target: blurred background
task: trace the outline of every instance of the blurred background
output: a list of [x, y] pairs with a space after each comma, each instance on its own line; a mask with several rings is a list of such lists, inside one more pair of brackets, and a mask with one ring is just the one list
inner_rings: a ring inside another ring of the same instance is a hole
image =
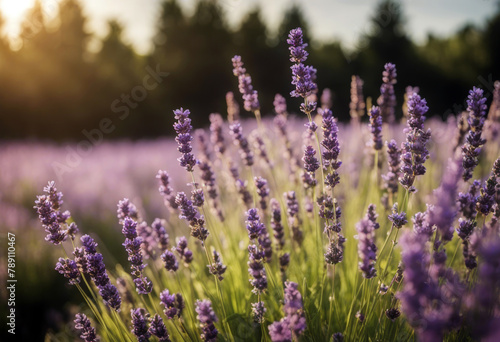
[[[310, 45], [308, 63], [317, 68], [319, 89], [330, 88], [333, 94], [333, 111], [340, 121], [348, 122], [351, 75], [359, 75], [364, 81], [364, 95], [376, 99], [379, 95], [383, 65], [387, 62], [396, 63], [399, 80], [395, 87], [398, 105], [396, 115], [401, 118], [405, 86], [418, 86], [430, 107], [429, 114], [442, 121], [465, 109], [464, 101], [471, 86], [481, 86], [490, 99], [494, 81], [500, 77], [500, 2], [491, 0], [395, 1], [349, 0], [146, 0], [0, 0], [0, 282], [5, 285], [6, 232], [15, 232], [17, 239], [17, 303], [18, 341], [71, 340], [71, 318], [82, 299], [53, 269], [61, 250], [43, 241], [44, 234], [32, 208], [36, 196], [51, 179], [65, 195], [64, 209], [69, 209], [83, 233], [96, 232], [106, 261], [127, 261], [121, 243], [120, 228], [115, 216], [117, 201], [127, 196], [136, 204], [147, 221], [169, 215], [157, 190], [156, 171], [166, 168], [173, 177], [175, 190], [181, 189], [187, 182], [177, 164], [175, 144], [167, 137], [172, 134], [173, 108], [190, 108], [194, 127], [207, 127], [209, 113], [219, 112], [226, 116], [226, 91], [238, 93], [237, 80], [232, 74], [231, 56], [240, 54], [259, 94], [263, 115], [273, 116], [272, 100], [277, 92], [285, 95], [291, 112], [299, 103], [287, 96], [292, 89], [286, 37], [290, 29], [301, 26]], [[1, 341], [10, 340], [5, 328], [4, 304], [0, 307]], [[6, 292], [3, 284], [0, 290], [0, 302], [5, 303]]]

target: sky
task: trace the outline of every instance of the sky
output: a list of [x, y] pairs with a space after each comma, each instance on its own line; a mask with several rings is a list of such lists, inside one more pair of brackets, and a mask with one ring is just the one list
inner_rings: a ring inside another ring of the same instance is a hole
[[[272, 30], [277, 28], [285, 10], [295, 3], [301, 6], [309, 23], [313, 37], [321, 41], [341, 40], [346, 47], [355, 48], [360, 35], [368, 31], [370, 27], [369, 18], [373, 16], [377, 1], [373, 0], [219, 0], [227, 15], [230, 24], [235, 28], [247, 12], [257, 6], [261, 7], [264, 19]], [[407, 33], [418, 42], [423, 42], [430, 31], [441, 37], [452, 33], [467, 23], [482, 25], [497, 9], [497, 0], [400, 0], [406, 17]], [[151, 39], [155, 31], [155, 24], [159, 15], [160, 0], [80, 0], [88, 19], [88, 29], [103, 37], [106, 33], [107, 20], [116, 19], [126, 27], [125, 36], [128, 42], [133, 44], [140, 53], [147, 53], [151, 47]], [[36, 0], [0, 0], [0, 10], [6, 21], [6, 34], [15, 42], [19, 29], [19, 25], [29, 8]], [[62, 0], [41, 0], [46, 17], [53, 18], [56, 14], [57, 4]], [[196, 0], [178, 0], [188, 14], [192, 12]]]

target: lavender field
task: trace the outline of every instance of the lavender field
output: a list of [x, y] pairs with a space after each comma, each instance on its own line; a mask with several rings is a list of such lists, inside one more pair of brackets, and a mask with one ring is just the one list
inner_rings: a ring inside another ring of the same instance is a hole
[[[19, 334], [29, 327], [26, 309], [37, 296], [44, 296], [41, 323], [48, 330], [47, 341], [274, 341], [499, 341], [500, 333], [500, 82], [496, 81], [493, 93], [474, 86], [466, 96], [467, 110], [456, 117], [425, 119], [430, 109], [417, 88], [406, 87], [405, 104], [396, 104], [397, 65], [390, 63], [380, 66], [381, 82], [379, 98], [364, 96], [362, 75], [351, 78], [350, 123], [338, 122], [329, 89], [318, 89], [316, 70], [308, 64], [308, 51], [300, 27], [289, 32], [288, 43], [293, 92], [274, 96], [274, 114], [262, 117], [258, 93], [242, 56], [233, 56], [232, 67], [240, 88], [226, 95], [227, 114], [210, 113], [210, 127], [193, 131], [190, 109], [180, 107], [165, 114], [174, 117], [175, 139], [95, 143], [88, 153], [78, 152], [77, 145], [55, 145], [48, 143], [1, 143], [0, 148], [0, 232], [15, 234], [17, 275], [19, 282]], [[298, 109], [287, 106], [292, 97], [303, 101]], [[243, 111], [253, 113], [255, 120], [239, 119]], [[403, 107], [403, 118], [395, 119], [396, 106]], [[3, 288], [2, 299], [9, 297]]]

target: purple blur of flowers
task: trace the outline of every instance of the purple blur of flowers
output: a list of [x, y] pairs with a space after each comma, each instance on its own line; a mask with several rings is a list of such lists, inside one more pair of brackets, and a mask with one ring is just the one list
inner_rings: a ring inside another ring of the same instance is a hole
[[298, 336], [302, 335], [306, 328], [306, 320], [303, 306], [302, 297], [298, 289], [298, 284], [293, 282], [289, 281], [285, 282], [284, 297], [284, 312], [287, 318], [289, 325], [289, 327], [292, 331], [294, 336], [298, 337]]
[[81, 278], [80, 276], [80, 272], [78, 268], [77, 264], [75, 261], [68, 258], [65, 259], [60, 257], [56, 265], [55, 270], [57, 271], [66, 278], [69, 279], [69, 284], [74, 285], [80, 283]]
[[322, 125], [323, 137], [321, 144], [324, 149], [322, 153], [323, 163], [323, 167], [327, 173], [325, 176], [325, 186], [332, 189], [339, 183], [339, 176], [337, 171], [342, 163], [338, 158], [340, 152], [340, 148], [338, 138], [338, 127], [330, 109], [325, 108], [317, 111], [322, 115]]
[[132, 325], [132, 332], [137, 338], [138, 342], [147, 342], [151, 336], [148, 326], [148, 318], [149, 314], [146, 314], [144, 309], [140, 308], [135, 309], [131, 309]]
[[190, 200], [188, 198], [184, 192], [179, 192], [176, 196], [175, 202], [179, 206], [180, 212], [179, 218], [183, 219], [187, 221], [191, 230], [191, 235], [199, 240], [203, 245], [209, 234], [208, 230], [205, 227], [205, 221], [204, 216], [199, 214], [198, 210], [193, 206], [193, 202]]
[[267, 199], [266, 199], [269, 195], [270, 191], [269, 189], [267, 180], [265, 178], [258, 176], [260, 177], [254, 177], [254, 181], [257, 189], [257, 193], [260, 198], [259, 202], [261, 209], [265, 212], [267, 208]]
[[227, 268], [222, 262], [222, 258], [218, 252], [214, 250], [213, 253], [213, 263], [207, 266], [209, 268], [209, 272], [216, 277], [220, 282], [224, 279], [223, 275], [225, 272]]
[[258, 111], [260, 108], [260, 104], [258, 99], [258, 95], [257, 91], [253, 89], [251, 76], [246, 73], [246, 69], [243, 67], [243, 63], [240, 56], [236, 55], [232, 58], [233, 68], [234, 66], [233, 73], [238, 78], [239, 84], [239, 90], [242, 95], [244, 102], [244, 106], [245, 110], [250, 111]]
[[192, 147], [191, 142], [193, 139], [191, 132], [192, 131], [191, 120], [189, 117], [190, 111], [186, 109], [181, 108], [174, 111], [174, 115], [177, 122], [174, 123], [173, 127], [177, 134], [175, 139], [178, 144], [178, 150], [181, 154], [181, 156], [178, 160], [181, 167], [185, 168], [189, 172], [193, 172], [194, 167], [196, 164], [196, 160], [192, 153]]
[[264, 302], [260, 301], [259, 302], [251, 304], [252, 308], [252, 316], [255, 323], [259, 323], [260, 324], [264, 323], [264, 316], [267, 310], [265, 306]]
[[402, 175], [399, 179], [401, 185], [410, 192], [415, 192], [416, 190], [413, 184], [417, 176], [425, 174], [426, 170], [424, 163], [429, 157], [429, 153], [425, 145], [430, 138], [431, 133], [430, 130], [424, 131], [424, 126], [425, 114], [428, 109], [426, 104], [426, 100], [421, 98], [418, 94], [414, 93], [408, 100], [408, 107], [409, 117], [407, 123], [409, 127], [405, 129], [406, 137], [406, 141], [402, 143], [401, 160], [402, 163], [401, 170]]
[[386, 175], [382, 175], [384, 182], [384, 188], [386, 188], [389, 193], [393, 195], [397, 193], [398, 189], [398, 180], [400, 173], [400, 162], [401, 152], [397, 145], [396, 141], [393, 138], [390, 142], [386, 142], [388, 159], [388, 171]]
[[199, 162], [199, 166], [201, 173], [201, 178], [203, 182], [203, 186], [206, 188], [211, 208], [212, 211], [219, 219], [222, 223], [224, 220], [224, 216], [219, 206], [218, 197], [219, 195], [214, 171], [213, 171], [211, 163], [207, 160], [203, 160]]
[[356, 227], [358, 243], [359, 267], [363, 274], [363, 278], [370, 279], [376, 276], [376, 270], [374, 266], [376, 259], [376, 253], [377, 249], [374, 240], [374, 224], [368, 218], [364, 218], [359, 222], [357, 223]]
[[275, 112], [279, 115], [286, 115], [287, 111], [286, 99], [280, 94], [276, 94], [274, 98], [273, 104], [274, 106]]
[[187, 266], [191, 263], [193, 259], [193, 255], [192, 251], [188, 249], [188, 244], [187, 239], [183, 236], [177, 240], [177, 246], [173, 249], [179, 254], [179, 258], [185, 262], [183, 263]]
[[96, 333], [96, 329], [92, 326], [90, 321], [86, 315], [85, 314], [77, 313], [75, 316], [74, 325], [75, 329], [79, 331], [80, 335], [80, 339], [81, 338], [86, 342], [96, 342], [100, 340], [97, 334]]
[[173, 253], [171, 251], [167, 250], [161, 255], [161, 259], [163, 260], [165, 268], [169, 271], [173, 272], [177, 271], [177, 270], [179, 266], [177, 259]]
[[281, 222], [282, 218], [281, 214], [281, 210], [279, 202], [274, 198], [270, 199], [271, 213], [271, 227], [273, 230], [273, 235], [276, 241], [279, 250], [283, 249], [285, 242], [285, 235], [283, 226]]
[[395, 114], [394, 114], [396, 103], [396, 99], [394, 91], [394, 86], [397, 82], [396, 76], [397, 78], [396, 66], [391, 63], [387, 63], [384, 65], [383, 78], [382, 76], [383, 83], [380, 88], [381, 95], [377, 100], [377, 104], [379, 105], [381, 110], [381, 114], [383, 122], [389, 123], [393, 123], [395, 120]]
[[259, 130], [255, 130], [253, 131], [252, 131], [249, 137], [252, 144], [257, 154], [260, 158], [264, 165], [269, 168], [273, 168], [274, 166], [273, 161], [272, 163], [267, 152], [264, 141], [261, 136]]
[[350, 99], [351, 99], [349, 107], [350, 109], [350, 115], [353, 120], [358, 120], [364, 115], [365, 107], [366, 107], [363, 94], [363, 85], [364, 83], [362, 79], [358, 76], [353, 75], [351, 79], [351, 84]]
[[137, 221], [139, 220], [139, 215], [136, 207], [133, 203], [132, 204], [128, 198], [124, 198], [124, 199], [119, 201], [117, 207], [118, 207], [117, 212], [117, 217], [119, 221], [119, 224], [123, 224], [123, 220], [127, 217], [129, 217]]
[[210, 123], [210, 139], [216, 153], [219, 157], [225, 153], [226, 149], [223, 131], [223, 120], [220, 114], [216, 113], [212, 113], [209, 117]]
[[373, 226], [373, 230], [374, 228], [376, 230], [380, 228], [380, 224], [377, 221], [378, 215], [376, 211], [376, 207], [374, 204], [370, 204], [367, 209], [366, 218], [367, 219], [370, 221]]
[[151, 227], [153, 230], [156, 236], [157, 246], [161, 253], [165, 252], [169, 247], [170, 239], [169, 235], [166, 230], [164, 222], [160, 219], [156, 218], [151, 225]]
[[167, 172], [160, 169], [155, 177], [159, 180], [160, 185], [158, 190], [163, 197], [165, 206], [172, 212], [179, 208], [175, 202], [175, 196], [173, 192], [173, 188], [171, 186], [171, 178]]
[[229, 126], [229, 132], [233, 139], [233, 143], [238, 147], [240, 156], [244, 164], [249, 167], [254, 164], [254, 155], [249, 146], [248, 140], [243, 136], [243, 132], [242, 127], [240, 122], [235, 122]]
[[392, 210], [392, 214], [388, 215], [388, 219], [392, 222], [393, 226], [398, 229], [402, 228], [404, 225], [408, 223], [407, 217], [405, 212], [398, 212], [398, 205], [396, 202], [393, 206]]
[[269, 330], [269, 334], [272, 342], [292, 342], [292, 333], [289, 327], [288, 322], [287, 320], [283, 319], [284, 320], [273, 322], [275, 323], [270, 324], [268, 328]]
[[466, 137], [466, 141], [462, 148], [462, 154], [463, 158], [462, 163], [464, 171], [463, 174], [463, 179], [466, 181], [472, 178], [473, 171], [479, 162], [478, 158], [481, 151], [481, 146], [485, 144], [486, 140], [481, 137], [486, 116], [486, 97], [483, 96], [483, 90], [479, 88], [474, 87], [469, 92], [467, 104], [469, 131]]
[[197, 318], [200, 323], [201, 333], [200, 338], [205, 342], [209, 342], [216, 341], [218, 332], [214, 324], [218, 321], [218, 319], [214, 311], [213, 311], [211, 302], [208, 300], [197, 300], [195, 310], [197, 314]]
[[157, 314], [156, 313], [150, 321], [149, 333], [154, 336], [158, 338], [159, 341], [165, 342], [169, 342], [171, 341], [168, 332], [161, 316]]
[[165, 290], [160, 293], [160, 304], [164, 306], [165, 308], [164, 312], [165, 316], [169, 319], [180, 318], [183, 310], [185, 306], [183, 298], [180, 293], [174, 294], [175, 293], [170, 294], [169, 290]]
[[261, 294], [266, 290], [268, 285], [266, 272], [263, 261], [264, 257], [263, 253], [257, 246], [252, 244], [248, 246], [249, 256], [248, 267], [248, 271], [251, 277], [250, 282], [253, 287], [252, 292], [256, 294]]
[[284, 194], [285, 200], [286, 200], [287, 212], [289, 226], [291, 227], [293, 240], [300, 246], [303, 240], [303, 233], [300, 228], [301, 224], [301, 220], [299, 216], [299, 205], [294, 191], [289, 191]]
[[500, 157], [494, 163], [490, 176], [485, 183], [484, 187], [480, 189], [480, 195], [477, 199], [476, 207], [477, 211], [486, 216], [491, 212], [492, 212], [494, 208], [498, 185], [498, 178], [500, 178]]
[[369, 126], [371, 131], [372, 136], [372, 140], [370, 141], [370, 145], [373, 149], [377, 151], [382, 149], [383, 145], [381, 133], [382, 129], [382, 117], [381, 113], [380, 108], [376, 106], [372, 106], [368, 114], [370, 118], [369, 122]]

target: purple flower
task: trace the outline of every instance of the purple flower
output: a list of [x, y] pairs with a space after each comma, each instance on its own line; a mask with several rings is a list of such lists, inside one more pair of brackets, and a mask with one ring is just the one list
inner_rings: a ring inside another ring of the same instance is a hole
[[264, 224], [260, 222], [260, 218], [258, 214], [258, 212], [256, 208], [251, 208], [246, 212], [247, 220], [245, 221], [246, 225], [246, 229], [247, 229], [250, 240], [255, 240], [259, 238], [264, 232], [265, 228]]
[[75, 322], [75, 329], [79, 330], [80, 334], [80, 336], [84, 341], [89, 342], [95, 342], [99, 341], [99, 337], [96, 333], [96, 329], [92, 326], [90, 321], [86, 315], [85, 314], [77, 313], [75, 317], [74, 324]]
[[485, 144], [486, 140], [481, 137], [486, 114], [486, 97], [483, 97], [483, 90], [479, 88], [473, 87], [473, 89], [469, 91], [467, 102], [467, 110], [469, 115], [468, 120], [469, 128], [470, 126], [469, 132], [466, 137], [466, 141], [462, 148], [462, 154], [463, 158], [462, 163], [464, 171], [463, 178], [466, 181], [472, 178], [472, 174], [474, 169], [479, 163], [478, 157], [481, 150], [481, 146]]
[[193, 255], [192, 251], [187, 248], [188, 244], [187, 239], [183, 236], [179, 238], [177, 242], [177, 246], [174, 248], [179, 255], [180, 259], [183, 260], [186, 266], [190, 264], [191, 263], [193, 259]]
[[284, 297], [284, 311], [286, 316], [288, 320], [289, 326], [295, 336], [299, 336], [305, 331], [306, 327], [306, 322], [305, 315], [303, 307], [302, 297], [298, 289], [298, 284], [293, 282], [285, 282]]
[[376, 221], [378, 217], [378, 215], [376, 211], [376, 207], [374, 204], [370, 204], [368, 207], [366, 215], [366, 219], [368, 219], [372, 224], [374, 229], [376, 230], [380, 228], [380, 226], [378, 222]]
[[269, 189], [267, 180], [262, 177], [254, 177], [255, 184], [257, 189], [257, 194], [259, 195], [260, 199], [259, 203], [262, 210], [265, 211], [267, 208], [267, 201], [266, 199], [269, 195]]
[[286, 99], [281, 95], [276, 93], [273, 103], [275, 111], [278, 115], [286, 115], [287, 111]]
[[136, 337], [139, 342], [144, 342], [148, 341], [151, 336], [148, 326], [148, 318], [149, 314], [145, 314], [145, 310], [141, 308], [131, 309], [132, 325], [132, 332]]
[[404, 225], [408, 223], [407, 217], [405, 212], [402, 212], [398, 213], [398, 205], [396, 202], [393, 206], [392, 210], [392, 214], [388, 215], [388, 219], [392, 222], [394, 226], [398, 229], [402, 228]]
[[332, 342], [344, 342], [344, 335], [342, 333], [338, 332], [332, 335]]
[[218, 319], [213, 310], [211, 302], [208, 300], [197, 300], [195, 310], [197, 314], [197, 318], [200, 323], [200, 326], [202, 331], [200, 336], [203, 341], [207, 342], [211, 342], [216, 340], [218, 332], [214, 324]]
[[398, 180], [399, 176], [400, 162], [401, 152], [397, 145], [396, 141], [394, 139], [389, 142], [386, 142], [387, 148], [388, 161], [388, 165], [389, 169], [387, 174], [381, 176], [384, 180], [384, 186], [390, 194], [396, 194], [398, 190]]
[[267, 288], [267, 277], [263, 262], [263, 254], [256, 245], [250, 245], [248, 248], [249, 252], [248, 271], [251, 277], [250, 282], [253, 287], [252, 292], [256, 294], [263, 293]]
[[399, 180], [402, 186], [410, 192], [415, 192], [416, 190], [413, 184], [415, 180], [416, 176], [425, 174], [426, 170], [424, 163], [429, 157], [429, 153], [425, 145], [430, 138], [430, 130], [424, 132], [424, 126], [425, 114], [428, 109], [425, 99], [422, 99], [418, 94], [414, 93], [408, 100], [408, 104], [409, 118], [407, 122], [409, 128], [405, 129], [406, 134], [406, 141], [402, 144], [401, 161], [402, 162], [401, 171], [402, 175]]
[[306, 189], [315, 187], [317, 185], [317, 181], [315, 178], [315, 173], [319, 166], [319, 162], [316, 157], [316, 151], [311, 145], [307, 145], [304, 150], [304, 155], [302, 159], [304, 163], [305, 175], [307, 175], [303, 178], [304, 182], [304, 186]]
[[459, 210], [466, 219], [475, 219], [477, 213], [476, 206], [477, 201], [478, 197], [477, 194], [480, 188], [481, 184], [480, 180], [474, 180], [472, 184], [471, 184], [467, 193], [460, 192], [458, 196], [458, 202]]
[[193, 138], [191, 134], [192, 128], [191, 124], [191, 120], [189, 117], [190, 111], [186, 109], [181, 108], [174, 111], [175, 119], [178, 121], [174, 123], [173, 127], [177, 134], [175, 139], [178, 144], [178, 150], [181, 154], [181, 157], [177, 159], [180, 163], [180, 166], [186, 168], [187, 172], [192, 172], [194, 167], [196, 164], [196, 160], [192, 153], [192, 147], [191, 142]]
[[283, 274], [285, 272], [288, 267], [290, 260], [290, 254], [288, 253], [283, 253], [279, 258], [279, 262], [280, 270]]
[[177, 271], [178, 267], [179, 267], [177, 259], [174, 254], [170, 251], [166, 250], [161, 256], [162, 261], [163, 260], [165, 267], [168, 271], [174, 272]]
[[209, 234], [208, 230], [205, 227], [205, 220], [203, 215], [200, 215], [196, 208], [193, 206], [193, 202], [187, 198], [184, 192], [179, 192], [176, 197], [175, 201], [179, 208], [181, 213], [178, 217], [187, 221], [191, 230], [191, 236], [192, 236], [200, 240], [203, 245]]
[[363, 94], [363, 85], [364, 83], [362, 79], [358, 76], [353, 75], [351, 79], [351, 89], [350, 96], [351, 100], [349, 105], [351, 118], [355, 120], [359, 120], [364, 114], [365, 108], [366, 107]]
[[266, 149], [263, 139], [262, 139], [258, 130], [254, 130], [250, 135], [250, 141], [251, 141], [255, 151], [256, 151], [261, 159], [265, 164], [268, 168], [273, 168], [273, 164], [270, 160], [268, 155]]
[[303, 233], [300, 228], [301, 222], [299, 215], [299, 205], [294, 191], [289, 191], [284, 194], [286, 202], [288, 219], [289, 226], [291, 227], [293, 240], [300, 246], [303, 240]]
[[290, 327], [289, 329], [288, 321], [285, 319], [280, 320], [282, 321], [277, 321], [268, 326], [269, 332], [272, 342], [292, 342], [292, 333]]
[[150, 322], [149, 333], [152, 335], [157, 337], [159, 341], [171, 342], [168, 332], [164, 323], [160, 315], [156, 314], [153, 317]]
[[183, 298], [180, 293], [174, 294], [170, 294], [169, 290], [165, 290], [160, 293], [160, 304], [165, 307], [164, 313], [168, 319], [180, 318], [183, 310], [185, 306]]
[[390, 308], [385, 311], [386, 316], [392, 321], [394, 322], [401, 314], [401, 312], [396, 308]]
[[208, 265], [209, 271], [212, 275], [216, 276], [219, 281], [221, 281], [224, 279], [223, 275], [225, 272], [227, 268], [222, 262], [222, 260], [220, 254], [214, 250], [213, 252], [213, 256], [214, 262], [210, 265]]
[[210, 160], [211, 158], [211, 152], [209, 149], [207, 136], [206, 135], [204, 129], [198, 129], [194, 131], [194, 136], [197, 142], [197, 145], [200, 152], [201, 158], [199, 159]]
[[211, 136], [210, 134], [210, 139], [214, 147], [215, 151], [219, 157], [223, 155], [226, 149], [223, 132], [223, 120], [220, 114], [216, 113], [212, 113], [214, 114], [210, 114], [209, 119], [211, 123], [210, 126]]
[[258, 95], [257, 91], [253, 89], [251, 77], [246, 73], [246, 69], [243, 67], [243, 63], [240, 56], [236, 55], [232, 58], [233, 68], [234, 66], [233, 73], [238, 78], [239, 84], [239, 90], [242, 95], [244, 102], [244, 106], [245, 110], [250, 111], [257, 111], [261, 108], [258, 100]]
[[[67, 239], [67, 231], [63, 227], [61, 220], [64, 217], [61, 217], [60, 212], [53, 208], [54, 205], [50, 199], [50, 195], [42, 195], [37, 197], [34, 208], [37, 210], [37, 213], [44, 229], [47, 234], [45, 240], [56, 245], [60, 244]], [[45, 188], [43, 189], [51, 191], [50, 185], [54, 183], [49, 183], [49, 189]]]
[[173, 194], [173, 190], [171, 186], [171, 179], [169, 175], [166, 171], [159, 170], [156, 177], [159, 181], [160, 185], [159, 190], [160, 193], [163, 197], [165, 206], [172, 212], [179, 207], [177, 205], [175, 202], [175, 197]]
[[487, 180], [484, 187], [480, 189], [480, 195], [477, 200], [476, 207], [477, 211], [486, 216], [493, 211], [493, 207], [495, 204], [495, 200], [497, 192], [498, 184], [497, 180], [500, 176], [500, 157], [495, 162], [490, 176]]
[[337, 171], [342, 163], [338, 158], [340, 151], [338, 136], [338, 128], [330, 110], [328, 109], [319, 110], [323, 118], [322, 122], [323, 138], [321, 144], [324, 148], [322, 153], [323, 161], [323, 166], [326, 171], [328, 171], [325, 177], [325, 185], [328, 187], [333, 189], [339, 182], [339, 176]]
[[129, 217], [134, 220], [137, 221], [139, 220], [138, 212], [136, 206], [130, 202], [131, 201], [127, 198], [123, 198], [125, 199], [119, 201], [117, 207], [118, 207], [117, 212], [117, 216], [120, 224], [123, 224], [123, 220], [127, 217]]
[[381, 150], [383, 146], [382, 138], [381, 134], [382, 128], [382, 118], [380, 108], [376, 106], [372, 106], [372, 107], [368, 114], [370, 118], [369, 123], [370, 131], [371, 129], [372, 139], [370, 143], [374, 150]]
[[396, 76], [397, 78], [396, 67], [393, 63], [387, 63], [384, 65], [383, 78], [382, 76], [383, 83], [380, 89], [381, 94], [376, 103], [380, 106], [381, 110], [381, 114], [383, 122], [390, 123], [394, 122], [395, 120], [394, 110], [396, 105], [396, 98], [394, 92], [394, 84], [397, 84]]
[[253, 153], [250, 149], [248, 141], [243, 135], [241, 124], [239, 122], [235, 122], [229, 126], [229, 130], [230, 134], [233, 138], [233, 141], [236, 146], [238, 146], [240, 156], [244, 164], [245, 165], [250, 167], [254, 164]]
[[224, 215], [219, 207], [218, 198], [218, 190], [217, 188], [215, 174], [209, 161], [202, 161], [198, 164], [201, 171], [202, 171], [201, 178], [203, 182], [203, 186], [206, 187], [208, 196], [210, 200], [211, 210], [217, 215], [221, 221], [224, 221]]
[[77, 264], [75, 261], [68, 258], [64, 259], [65, 258], [59, 258], [59, 260], [57, 264], [56, 265], [55, 270], [57, 271], [66, 278], [69, 279], [69, 283], [72, 285], [78, 284], [80, 281], [80, 272], [78, 268]]
[[[191, 200], [194, 206], [197, 207], [202, 207], [204, 203], [204, 194], [203, 189], [195, 188], [197, 189], [195, 189], [191, 191]], [[193, 185], [197, 186], [196, 184]]]
[[164, 224], [161, 219], [157, 218], [156, 218], [151, 225], [151, 227], [156, 235], [156, 239], [157, 245], [162, 254], [167, 248], [168, 250], [169, 244], [169, 235], [166, 231]]
[[281, 223], [281, 210], [279, 202], [274, 198], [270, 199], [271, 213], [271, 227], [273, 230], [273, 235], [277, 243], [278, 249], [282, 250], [285, 243], [285, 236], [284, 229]]
[[364, 218], [356, 225], [356, 229], [358, 233], [357, 237], [358, 239], [358, 253], [360, 261], [359, 263], [359, 267], [363, 274], [363, 278], [370, 279], [376, 276], [376, 270], [374, 266], [376, 259], [376, 253], [377, 249], [374, 242], [374, 226], [372, 222], [368, 219]]
[[250, 304], [252, 305], [252, 314], [254, 321], [255, 322], [260, 324], [264, 323], [264, 316], [267, 310], [265, 307], [264, 302], [260, 301], [259, 302]]

